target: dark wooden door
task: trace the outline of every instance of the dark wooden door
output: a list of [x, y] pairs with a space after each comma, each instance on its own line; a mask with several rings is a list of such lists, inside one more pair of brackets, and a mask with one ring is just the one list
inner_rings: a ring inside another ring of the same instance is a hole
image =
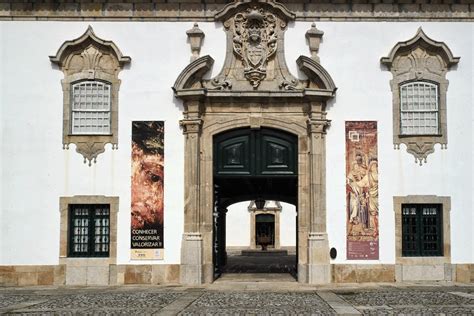
[[297, 174], [297, 137], [291, 134], [278, 130], [266, 128], [259, 129], [241, 129], [232, 131], [217, 135], [214, 140], [214, 176], [240, 176], [293, 176]]

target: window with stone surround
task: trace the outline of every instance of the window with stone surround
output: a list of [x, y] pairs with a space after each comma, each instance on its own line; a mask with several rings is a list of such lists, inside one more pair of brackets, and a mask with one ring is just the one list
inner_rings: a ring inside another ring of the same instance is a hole
[[396, 264], [437, 264], [450, 263], [451, 259], [450, 234], [450, 220], [451, 198], [446, 196], [424, 195], [411, 195], [407, 196], [396, 196], [393, 198], [395, 218]]
[[400, 144], [405, 144], [408, 152], [415, 156], [415, 162], [426, 163], [428, 155], [434, 152], [434, 144], [440, 144], [442, 149], [447, 148], [447, 93], [449, 81], [445, 78], [448, 70], [459, 62], [460, 57], [454, 57], [451, 51], [445, 43], [432, 40], [420, 28], [414, 37], [404, 42], [398, 42], [392, 49], [389, 55], [381, 59], [381, 63], [387, 66], [394, 76], [390, 83], [392, 92], [393, 120], [393, 141], [396, 149], [400, 149]]
[[124, 56], [113, 42], [101, 39], [95, 35], [91, 27], [79, 38], [64, 42], [55, 56], [50, 57], [51, 62], [58, 65], [65, 75], [62, 81], [63, 99], [63, 148], [68, 149], [70, 144], [75, 144], [77, 152], [83, 155], [85, 162], [96, 162], [97, 156], [104, 151], [107, 143], [112, 144], [112, 149], [116, 149], [118, 144], [118, 94], [121, 81], [117, 78], [123, 67], [131, 61], [130, 57]]
[[116, 262], [117, 248], [117, 219], [119, 204], [119, 198], [115, 197], [88, 195], [80, 195], [82, 196], [60, 197], [60, 262], [67, 265], [70, 260], [78, 258], [97, 258], [93, 260], [103, 259], [112, 264]]
[[110, 204], [71, 204], [69, 207], [69, 217], [70, 219], [68, 228], [69, 236], [68, 257], [109, 257], [110, 235]]

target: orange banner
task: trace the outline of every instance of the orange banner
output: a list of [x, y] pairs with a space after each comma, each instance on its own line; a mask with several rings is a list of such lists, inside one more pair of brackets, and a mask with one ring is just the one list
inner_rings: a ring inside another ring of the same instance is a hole
[[346, 133], [346, 187], [347, 255], [347, 259], [351, 259], [374, 260], [379, 259], [379, 231], [378, 218], [379, 214], [378, 191], [378, 167], [377, 144], [377, 122], [373, 121], [347, 121], [345, 125]]
[[[163, 221], [164, 205], [163, 201], [164, 189], [163, 185], [164, 175], [164, 123], [160, 121], [134, 121], [132, 124], [132, 150], [131, 205], [131, 237], [132, 259], [149, 259], [152, 257], [158, 259], [163, 259], [161, 255], [155, 256], [163, 251], [145, 252], [137, 254], [135, 249], [163, 249]], [[150, 256], [151, 252], [154, 256]]]

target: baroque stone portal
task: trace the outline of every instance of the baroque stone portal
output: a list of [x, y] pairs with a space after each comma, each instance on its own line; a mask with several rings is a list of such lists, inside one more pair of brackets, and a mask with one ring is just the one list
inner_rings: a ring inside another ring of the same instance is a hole
[[[183, 100], [184, 118], [180, 123], [185, 137], [185, 181], [184, 232], [182, 241], [180, 279], [183, 284], [197, 284], [214, 282], [215, 276], [215, 238], [220, 236], [214, 230], [216, 222], [214, 216], [215, 200], [214, 165], [215, 161], [213, 143], [216, 135], [236, 129], [274, 129], [293, 135], [297, 144], [295, 177], [297, 184], [296, 208], [298, 213], [298, 281], [305, 283], [329, 283], [331, 279], [329, 256], [329, 245], [326, 230], [325, 189], [325, 134], [330, 122], [326, 117], [326, 101], [335, 96], [336, 87], [331, 77], [318, 61], [316, 46], [320, 43], [310, 43], [312, 57], [300, 56], [296, 62], [301, 71], [307, 75], [308, 79], [299, 79], [290, 74], [284, 58], [284, 33], [289, 22], [294, 20], [295, 15], [282, 5], [273, 1], [256, 0], [252, 1], [238, 1], [228, 4], [215, 16], [215, 20], [223, 23], [226, 34], [227, 52], [223, 69], [215, 78], [208, 79], [204, 77], [212, 68], [214, 61], [211, 56], [202, 56], [191, 62], [179, 75], [173, 87], [176, 97]], [[316, 35], [320, 39], [323, 33], [319, 31]], [[305, 33], [300, 37], [305, 41]], [[224, 238], [219, 244], [226, 243]]]

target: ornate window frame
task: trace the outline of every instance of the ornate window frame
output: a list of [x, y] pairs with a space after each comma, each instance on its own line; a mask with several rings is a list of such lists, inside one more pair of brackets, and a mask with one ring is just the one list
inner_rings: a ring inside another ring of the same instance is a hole
[[[447, 115], [446, 96], [449, 82], [446, 78], [446, 74], [448, 70], [459, 62], [460, 57], [454, 57], [448, 46], [444, 43], [433, 40], [426, 35], [420, 27], [415, 36], [407, 41], [397, 43], [392, 49], [388, 57], [381, 58], [381, 63], [385, 65], [392, 72], [393, 78], [390, 82], [391, 89], [393, 97], [393, 140], [395, 148], [399, 150], [400, 144], [405, 144], [408, 152], [414, 155], [415, 159], [421, 166], [424, 161], [426, 163], [428, 154], [433, 153], [435, 144], [440, 143], [442, 149], [447, 148]], [[405, 135], [401, 133], [401, 106], [400, 89], [402, 85], [411, 82], [426, 82], [436, 84], [438, 88], [438, 122], [439, 130], [437, 135], [421, 135], [417, 134]]]
[[[97, 156], [101, 153], [105, 151], [105, 144], [111, 143], [114, 150], [118, 147], [118, 94], [121, 82], [118, 78], [119, 73], [132, 59], [127, 56], [123, 56], [119, 49], [112, 41], [108, 41], [101, 39], [95, 35], [93, 29], [89, 26], [87, 30], [83, 35], [76, 39], [64, 42], [55, 56], [50, 56], [50, 61], [58, 66], [64, 72], [64, 78], [61, 82], [63, 91], [63, 148], [68, 150], [71, 143], [76, 144], [76, 151], [83, 155], [85, 163], [88, 159], [90, 167], [92, 161], [96, 162]], [[102, 81], [111, 84], [110, 130], [110, 134], [72, 134], [71, 108], [72, 104], [72, 85], [82, 81]]]

